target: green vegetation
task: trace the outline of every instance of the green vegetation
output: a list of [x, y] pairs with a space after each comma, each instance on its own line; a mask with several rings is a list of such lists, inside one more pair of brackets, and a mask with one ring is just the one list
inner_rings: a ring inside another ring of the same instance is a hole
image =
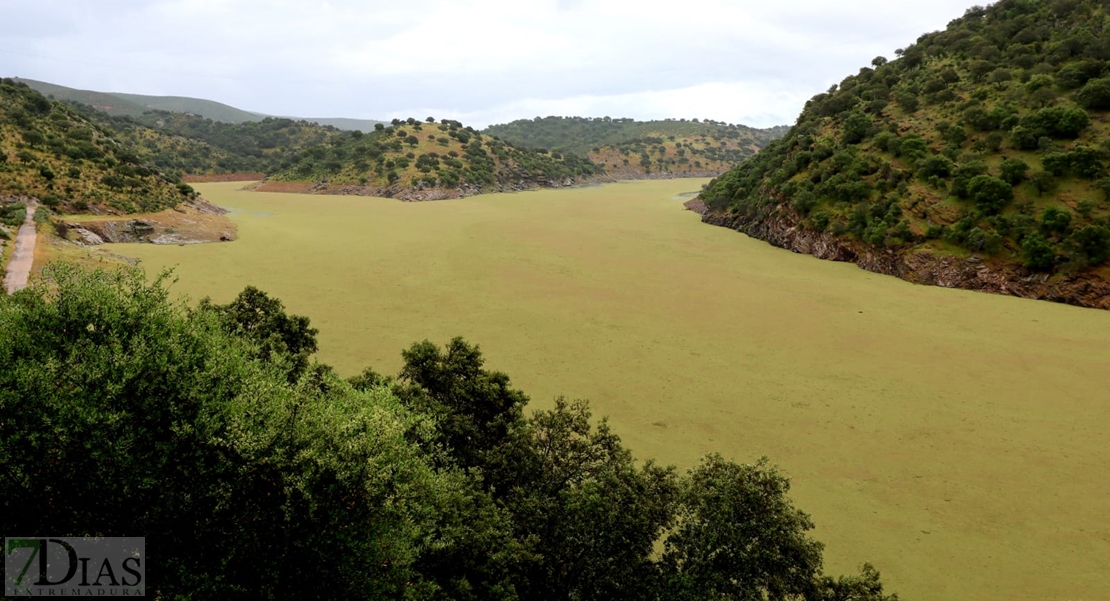
[[1110, 586], [1110, 554], [1101, 525], [1110, 497], [1110, 480], [1094, 477], [1108, 460], [1104, 426], [1110, 418], [1105, 396], [1110, 321], [1102, 311], [913, 284], [781, 250], [724, 229], [705, 226], [675, 198], [708, 180], [658, 180], [579, 189], [484, 195], [450, 202], [404, 203], [378, 198], [243, 192], [237, 183], [197, 185], [207, 199], [235, 210], [236, 243], [193, 246], [109, 245], [107, 250], [141, 258], [149, 274], [177, 264], [175, 292], [228, 305], [248, 282], [282, 299], [290, 313], [308, 315], [319, 332], [319, 358], [346, 376], [358, 376], [366, 366], [394, 375], [406, 367], [398, 352], [416, 340], [447, 341], [458, 334], [482, 343], [482, 355], [531, 397], [529, 408], [551, 411], [554, 397], [586, 398], [635, 456], [692, 469], [710, 452], [743, 462], [767, 455], [792, 479], [791, 499], [812, 515], [828, 573], [853, 573], [864, 559], [882, 570], [883, 583], [907, 599], [1098, 599]]
[[138, 116], [111, 116], [86, 105], [74, 104], [74, 108], [91, 120], [99, 123], [146, 161], [169, 173], [184, 175], [235, 173], [262, 173], [274, 169], [296, 156], [300, 151], [313, 146], [337, 143], [345, 134], [334, 127], [318, 125], [304, 121], [271, 118], [234, 124], [215, 121], [194, 115], [161, 111], [148, 111]]
[[23, 84], [10, 79], [1, 79], [0, 84], [0, 196], [35, 197], [49, 207], [77, 213], [96, 205], [124, 212], [155, 211], [174, 206], [195, 196], [192, 188], [152, 166], [131, 150], [114, 139], [108, 130], [88, 120], [69, 107], [46, 98]]
[[396, 118], [389, 127], [383, 127], [364, 135], [359, 132], [350, 133], [329, 147], [319, 146], [306, 149], [270, 176], [273, 181], [325, 182], [330, 184], [368, 186], [379, 188], [465, 188], [475, 191], [498, 191], [520, 186], [562, 184], [568, 181], [577, 182], [601, 175], [602, 171], [590, 161], [568, 154], [550, 153], [544, 150], [522, 149], [481, 133], [456, 121], [423, 122], [410, 118], [404, 122]]
[[532, 120], [519, 120], [507, 124], [490, 126], [485, 132], [521, 146], [548, 149], [587, 156], [616, 178], [635, 178], [665, 173], [690, 176], [720, 173], [753, 155], [772, 140], [779, 138], [786, 132], [786, 127], [759, 129], [707, 120], [671, 120], [640, 122], [628, 119], [566, 117], [536, 118]]
[[641, 122], [626, 118], [609, 118], [559, 117], [551, 116], [546, 118], [524, 119], [505, 124], [489, 126], [484, 132], [522, 146], [586, 154], [596, 147], [610, 145], [614, 146], [651, 136], [664, 137], [710, 139], [719, 143], [728, 140], [734, 140], [745, 146], [759, 148], [786, 133], [787, 127], [759, 129], [707, 120], [669, 120]]
[[[921, 36], [916, 43], [897, 51], [898, 60], [875, 59], [873, 65], [810, 100], [787, 137], [709, 185], [702, 195], [713, 213], [731, 213], [748, 223], [759, 223], [781, 206], [791, 207], [805, 226], [863, 246], [979, 253], [1003, 263], [1022, 264], [1029, 270], [1072, 273], [1098, 268], [1110, 253], [1110, 205], [1107, 201], [1110, 128], [1105, 122], [1110, 105], [1110, 29], [1102, 26], [1110, 17], [1104, 4], [1087, 0], [1003, 0], [989, 7], [974, 7], [942, 31]], [[1067, 222], [1047, 210], [1068, 212]]]
[[[93, 271], [59, 263], [47, 270], [45, 283], [0, 300], [0, 470], [0, 529], [27, 529], [71, 536], [143, 535], [174, 543], [153, 550], [148, 591], [163, 598], [225, 599], [230, 595], [264, 599], [629, 599], [778, 599], [891, 601], [870, 564], [857, 576], [835, 579], [822, 574], [822, 545], [809, 535], [814, 523], [788, 499], [789, 481], [765, 461], [741, 466], [712, 454], [684, 477], [651, 462], [639, 466], [604, 420], [595, 426], [586, 402], [556, 402], [554, 409], [523, 417], [526, 398], [503, 373], [486, 370], [480, 349], [456, 337], [443, 352], [427, 341], [411, 346], [397, 380], [368, 371], [346, 383], [329, 366], [304, 360], [316, 347], [315, 332], [304, 317], [286, 314], [282, 303], [251, 287], [225, 307], [203, 301], [195, 310], [170, 301], [165, 274], [149, 283], [138, 270]], [[653, 550], [665, 538], [661, 557]]]

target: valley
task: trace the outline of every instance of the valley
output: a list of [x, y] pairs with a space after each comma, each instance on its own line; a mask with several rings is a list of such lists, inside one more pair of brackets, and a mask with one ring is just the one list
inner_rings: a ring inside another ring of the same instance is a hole
[[707, 227], [681, 203], [706, 180], [659, 180], [610, 184], [595, 188], [483, 195], [449, 202], [403, 203], [391, 199], [245, 192], [241, 182], [196, 185], [207, 200], [230, 209], [240, 239], [232, 243], [188, 246], [106, 245], [111, 252], [138, 257], [148, 273], [175, 266], [175, 293], [227, 302], [248, 283], [275, 295], [321, 330], [319, 359], [352, 376], [368, 366], [389, 374], [400, 366], [399, 349], [424, 338], [440, 343], [458, 334], [480, 345], [492, 368], [508, 372], [539, 408], [549, 408], [555, 395], [589, 399], [639, 457], [687, 467], [710, 450], [742, 462], [767, 455], [792, 478], [798, 506], [813, 514], [830, 571], [849, 572], [863, 559], [875, 563], [889, 588], [907, 599], [1097, 599], [1110, 585], [1104, 566], [1110, 559], [1110, 535], [1103, 520], [1110, 483], [1095, 476], [1109, 463], [1104, 367], [1110, 359], [1110, 316], [1105, 311], [914, 284], [779, 249], [722, 228]]
[[[661, 12], [630, 2], [452, 6], [298, 3], [268, 6], [154, 1], [58, 14], [31, 3], [12, 11], [17, 51], [0, 49], [7, 70], [92, 89], [0, 74], [0, 415], [0, 533], [150, 538], [150, 575], [135, 591], [161, 599], [363, 599], [377, 601], [716, 601], [724, 599], [818, 601], [1110, 601], [1110, 132], [1110, 4], [1093, 0], [1006, 0], [969, 8], [956, 0], [908, 5], [752, 5], [718, 0]], [[700, 35], [663, 44], [681, 26]]]

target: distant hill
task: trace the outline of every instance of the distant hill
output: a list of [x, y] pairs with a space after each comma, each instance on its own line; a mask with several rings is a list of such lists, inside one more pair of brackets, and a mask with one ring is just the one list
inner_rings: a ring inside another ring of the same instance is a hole
[[344, 135], [338, 128], [306, 122], [268, 117], [260, 121], [234, 124], [220, 122], [189, 114], [160, 111], [148, 111], [138, 116], [112, 116], [75, 102], [74, 108], [113, 131], [120, 140], [132, 145], [139, 154], [164, 170], [177, 175], [214, 175], [232, 173], [262, 173], [274, 169], [310, 146], [330, 144]]
[[[196, 115], [218, 122], [236, 124], [261, 121], [274, 116], [244, 110], [214, 101], [187, 97], [167, 96], [156, 96], [122, 93], [108, 93], [77, 89], [29, 79], [15, 78], [42, 93], [63, 101], [68, 100], [92, 106], [111, 115], [137, 117], [148, 111], [163, 111]], [[381, 121], [338, 118], [320, 118], [276, 117], [328, 125], [344, 130], [354, 130], [371, 131]]]
[[624, 179], [658, 176], [717, 176], [755, 153], [771, 141], [785, 134], [786, 126], [760, 129], [711, 121], [666, 120], [641, 122], [629, 119], [567, 117], [549, 117], [523, 120], [487, 127], [485, 132], [521, 146], [550, 149], [584, 155], [600, 165], [613, 177]]
[[331, 145], [308, 148], [269, 177], [261, 189], [374, 195], [413, 200], [452, 198], [487, 192], [581, 184], [603, 176], [603, 171], [590, 161], [571, 154], [519, 148], [481, 133], [456, 121], [422, 122], [411, 118], [363, 135], [358, 132], [348, 133]]
[[263, 116], [214, 101], [187, 97], [167, 96], [151, 96], [135, 94], [117, 93], [110, 94], [141, 106], [146, 109], [182, 113], [188, 113], [224, 123], [241, 123], [261, 120]]
[[942, 31], [923, 35], [891, 61], [881, 58], [810, 101], [787, 136], [710, 184], [698, 200], [706, 221], [731, 227], [781, 246], [827, 258], [857, 262], [861, 267], [919, 282], [1055, 300], [1090, 307], [1110, 308], [1110, 41], [1110, 12], [1105, 3], [1092, 0], [1003, 0], [989, 7], [973, 7]]
[[67, 105], [49, 99], [16, 80], [0, 79], [0, 197], [35, 197], [50, 207], [69, 212], [101, 209], [122, 212], [155, 211], [170, 207], [195, 196], [193, 190], [145, 161], [134, 151], [114, 138], [110, 131], [86, 118]]

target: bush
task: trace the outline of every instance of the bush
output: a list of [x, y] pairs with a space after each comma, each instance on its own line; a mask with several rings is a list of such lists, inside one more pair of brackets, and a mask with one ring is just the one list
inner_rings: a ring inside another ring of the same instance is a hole
[[1062, 234], [1069, 228], [1071, 222], [1072, 216], [1070, 212], [1053, 207], [1049, 207], [1044, 210], [1041, 220], [1043, 228], [1048, 232]]
[[1089, 125], [1090, 119], [1086, 111], [1080, 108], [1071, 108], [1056, 106], [1041, 109], [1021, 120], [1020, 125], [1038, 136], [1048, 136], [1054, 138], [1075, 138]]
[[967, 189], [969, 196], [984, 213], [991, 214], [998, 213], [1008, 203], [1012, 200], [1014, 195], [1012, 186], [1003, 180], [987, 175], [977, 175], [969, 181]]
[[918, 176], [922, 179], [927, 179], [934, 176], [941, 177], [947, 177], [954, 168], [954, 164], [946, 157], [942, 155], [935, 155], [920, 162], [918, 166]]
[[1030, 166], [1022, 160], [1017, 158], [1008, 158], [1003, 161], [1000, 167], [1001, 174], [1001, 178], [1012, 186], [1016, 186], [1025, 180]]
[[845, 120], [842, 127], [842, 142], [847, 145], [857, 144], [869, 137], [873, 123], [870, 117], [862, 113], [857, 112], [853, 112]]
[[1096, 225], [1089, 225], [1075, 232], [1070, 239], [1070, 243], [1075, 247], [1077, 252], [1083, 256], [1089, 266], [1097, 266], [1105, 263], [1110, 256], [1110, 231], [1107, 227]]
[[1022, 253], [1023, 263], [1025, 267], [1036, 271], [1050, 271], [1054, 267], [1056, 260], [1056, 255], [1053, 246], [1042, 235], [1033, 233], [1026, 236], [1022, 242]]
[[811, 217], [811, 222], [815, 231], [822, 232], [826, 229], [829, 223], [830, 219], [828, 214], [822, 211], [814, 213]]
[[1047, 171], [1041, 171], [1034, 174], [1031, 178], [1031, 182], [1040, 195], [1051, 192], [1055, 189], [1058, 183], [1056, 177], [1051, 173]]
[[1110, 79], [1095, 79], [1089, 81], [1076, 95], [1076, 102], [1085, 108], [1093, 110], [1103, 110], [1110, 109]]
[[[251, 341], [224, 333], [219, 316], [208, 310], [189, 311], [171, 301], [165, 275], [149, 283], [138, 269], [113, 273], [55, 266], [48, 271], [49, 283], [0, 299], [0, 443], [7, 477], [0, 480], [0, 529], [63, 532], [73, 535], [115, 535], [141, 533], [174, 542], [159, 549], [158, 570], [149, 589], [161, 598], [401, 598], [414, 577], [413, 558], [434, 529], [434, 508], [453, 493], [457, 483], [433, 468], [420, 446], [432, 424], [405, 410], [387, 389], [359, 392], [327, 370], [315, 370], [293, 386], [286, 381], [279, 357], [272, 362], [257, 361]], [[213, 546], [213, 540], [235, 541]]]
[[1069, 153], [1063, 152], [1054, 152], [1048, 154], [1043, 157], [1042, 162], [1043, 168], [1057, 177], [1061, 177], [1067, 174], [1071, 167], [1071, 157]]

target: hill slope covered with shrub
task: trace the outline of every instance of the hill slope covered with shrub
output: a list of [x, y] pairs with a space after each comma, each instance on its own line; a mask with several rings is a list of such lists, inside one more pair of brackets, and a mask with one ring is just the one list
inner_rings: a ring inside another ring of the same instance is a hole
[[48, 99], [25, 85], [9, 79], [0, 81], [0, 196], [37, 198], [49, 207], [67, 211], [83, 211], [95, 206], [122, 212], [155, 211], [174, 206], [195, 196], [193, 189], [148, 163], [135, 151], [115, 138], [110, 131], [86, 118], [70, 107]]
[[771, 141], [783, 135], [787, 127], [760, 129], [712, 121], [664, 120], [642, 122], [624, 118], [545, 117], [491, 126], [484, 131], [521, 146], [550, 149], [587, 156], [615, 178], [630, 179], [657, 176], [694, 176], [717, 175], [756, 153]]
[[336, 128], [303, 121], [273, 118], [237, 123], [215, 121], [196, 115], [155, 110], [132, 116], [110, 115], [78, 102], [71, 105], [92, 121], [98, 122], [122, 142], [128, 144], [145, 160], [170, 173], [177, 175], [208, 175], [234, 173], [262, 173], [275, 169], [308, 147], [334, 143], [345, 134]]
[[1090, 0], [1004, 0], [988, 7], [974, 7], [942, 31], [923, 35], [889, 61], [881, 57], [808, 103], [787, 136], [710, 184], [701, 195], [706, 221], [735, 228], [794, 250], [833, 259], [855, 261], [863, 267], [918, 282], [972, 288], [1110, 309], [1110, 273], [1105, 265], [1110, 254], [1110, 123], [1110, 12], [1104, 4]]
[[270, 175], [270, 181], [307, 184], [314, 191], [380, 195], [405, 199], [447, 198], [486, 192], [581, 184], [605, 175], [597, 165], [575, 155], [540, 149], [520, 148], [448, 119], [437, 123], [431, 117], [421, 122], [410, 117], [407, 121], [395, 120], [391, 126], [383, 126], [370, 133], [350, 132], [331, 145], [307, 148]]

